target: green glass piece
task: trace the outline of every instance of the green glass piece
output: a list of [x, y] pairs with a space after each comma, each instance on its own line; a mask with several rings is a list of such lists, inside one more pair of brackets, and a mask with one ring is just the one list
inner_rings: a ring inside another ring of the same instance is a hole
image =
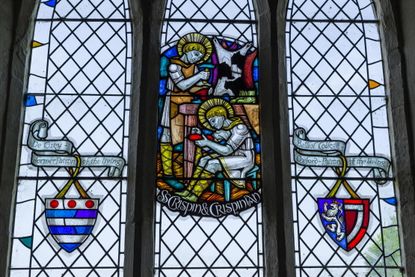
[[19, 238], [19, 241], [26, 247], [30, 249], [32, 248], [33, 237], [31, 236], [27, 237]]

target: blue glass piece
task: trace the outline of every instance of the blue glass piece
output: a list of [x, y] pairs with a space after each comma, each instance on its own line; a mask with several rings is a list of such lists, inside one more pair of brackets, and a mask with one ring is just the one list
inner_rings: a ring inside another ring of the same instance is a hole
[[27, 94], [26, 96], [25, 94], [24, 101], [24, 106], [27, 107], [31, 107], [37, 105], [37, 101], [35, 96], [33, 95]]
[[50, 7], [55, 7], [57, 3], [57, 0], [50, 0], [42, 3], [44, 3], [44, 4]]
[[32, 236], [28, 237], [19, 238], [19, 241], [26, 247], [30, 249], [32, 248], [33, 238]]
[[201, 71], [207, 69], [214, 69], [215, 67], [215, 65], [207, 63], [205, 63], [199, 66], [198, 67], [199, 70]]
[[255, 150], [257, 153], [261, 153], [261, 147], [260, 143], [255, 143]]
[[91, 234], [92, 230], [93, 230], [93, 226], [49, 226], [49, 230], [52, 235], [87, 235]]
[[393, 206], [397, 205], [398, 202], [396, 197], [390, 197], [392, 198], [387, 198], [383, 199], [385, 202], [391, 205], [395, 205]]
[[77, 210], [76, 217], [77, 218], [96, 218], [98, 213], [97, 210]]
[[248, 173], [247, 171], [246, 178], [251, 179], [252, 179], [252, 183], [253, 189], [257, 189], [257, 174], [259, 171], [260, 170], [258, 166], [255, 165]]
[[96, 218], [97, 216], [97, 210], [49, 210], [49, 209], [45, 211], [46, 217], [47, 218]]
[[226, 44], [228, 49], [232, 51], [239, 49], [240, 49], [240, 45], [234, 41], [232, 41], [226, 40], [225, 43]]
[[87, 235], [91, 234], [94, 226], [76, 226], [76, 228], [75, 226], [76, 234], [83, 235]]
[[231, 199], [231, 183], [230, 181], [225, 179], [223, 183], [224, 194], [224, 198], [226, 202], [229, 202]]
[[82, 244], [72, 243], [59, 243], [60, 247], [64, 249], [66, 251], [70, 253], [71, 252], [72, 252], [80, 246]]
[[169, 63], [170, 63], [168, 58], [163, 56], [162, 56], [160, 60], [160, 77], [163, 78], [167, 78], [169, 74], [168, 71]]
[[[219, 179], [223, 179], [223, 195], [226, 202], [229, 202], [231, 199], [231, 182], [221, 173], [219, 173], [215, 176]], [[210, 188], [210, 191], [214, 193], [216, 189], [215, 184], [213, 183]]]
[[168, 58], [171, 58], [179, 56], [178, 55], [178, 53], [176, 47], [173, 47], [169, 49], [163, 54]]
[[253, 70], [253, 78], [256, 83], [259, 79], [259, 71], [258, 67], [254, 67]]
[[213, 133], [213, 131], [207, 129], [203, 129], [202, 132], [204, 135], [212, 135]]
[[49, 226], [49, 230], [52, 235], [75, 235], [76, 233], [76, 231], [74, 227], [68, 226]]
[[159, 94], [160, 96], [164, 96], [166, 93], [166, 89], [167, 79], [162, 79], [160, 80], [159, 89]]
[[253, 65], [254, 67], [258, 67], [259, 65], [258, 59], [257, 57], [254, 61]]
[[184, 147], [183, 144], [184, 143], [178, 143], [180, 144], [176, 144], [174, 147], [174, 152], [183, 152]]
[[73, 218], [75, 215], [77, 211], [75, 210], [45, 210], [46, 218]]
[[185, 188], [185, 185], [182, 183], [174, 179], [166, 179], [165, 182], [171, 187], [177, 190], [181, 190]]
[[157, 130], [157, 135], [159, 141], [161, 138], [162, 133], [163, 129], [163, 128], [159, 126]]
[[219, 172], [221, 173], [217, 173], [216, 176], [216, 178], [221, 179], [226, 179], [226, 178], [223, 173]]

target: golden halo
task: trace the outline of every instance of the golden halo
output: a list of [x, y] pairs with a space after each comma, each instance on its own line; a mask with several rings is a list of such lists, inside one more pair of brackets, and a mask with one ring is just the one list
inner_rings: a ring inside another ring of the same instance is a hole
[[198, 115], [200, 123], [207, 129], [211, 130], [215, 130], [214, 129], [210, 124], [207, 118], [206, 119], [206, 114], [211, 110], [216, 107], [222, 107], [226, 110], [227, 114], [227, 118], [231, 118], [234, 117], [234, 111], [231, 105], [226, 101], [222, 99], [218, 98], [213, 98], [206, 101], [201, 104], [198, 110]]
[[177, 45], [177, 48], [179, 56], [181, 56], [185, 53], [189, 51], [191, 50], [189, 49], [201, 51], [200, 52], [205, 55], [199, 63], [203, 61], [207, 61], [211, 55], [213, 51], [213, 48], [211, 43], [209, 39], [205, 36], [199, 33], [189, 33], [180, 38], [180, 39]]

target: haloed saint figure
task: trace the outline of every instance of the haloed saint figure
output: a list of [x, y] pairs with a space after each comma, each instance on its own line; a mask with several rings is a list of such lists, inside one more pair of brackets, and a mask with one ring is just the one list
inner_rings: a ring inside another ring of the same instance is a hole
[[[250, 42], [242, 42], [234, 39], [208, 36], [198, 33], [189, 33], [180, 38], [176, 43], [165, 47], [161, 57], [161, 79], [159, 95], [159, 141], [157, 199], [171, 209], [186, 214], [195, 214], [209, 216], [222, 216], [230, 213], [234, 214], [260, 203], [260, 151], [259, 116], [257, 98], [258, 67], [257, 52]], [[230, 209], [225, 210], [226, 204], [232, 204]], [[216, 208], [208, 210], [213, 204]]]
[[165, 97], [162, 110], [161, 119], [161, 124], [162, 132], [160, 140], [160, 149], [164, 176], [173, 176], [172, 164], [172, 153], [173, 149], [172, 140], [172, 126], [174, 119], [171, 115], [178, 112], [172, 107], [172, 97], [180, 95], [190, 97], [193, 95], [206, 96], [209, 88], [210, 84], [206, 82], [209, 79], [210, 73], [205, 71], [199, 71], [197, 64], [201, 63], [209, 59], [212, 52], [212, 46], [210, 42], [206, 37], [196, 33], [182, 37], [177, 45], [177, 49], [178, 55], [171, 58], [168, 67], [168, 74], [167, 87], [168, 93]]
[[255, 164], [255, 155], [253, 142], [248, 128], [242, 120], [238, 117], [234, 117], [234, 112], [230, 104], [224, 100], [217, 98], [206, 100], [199, 108], [199, 122], [207, 129], [213, 131], [212, 135], [213, 139], [209, 140], [198, 128], [193, 128], [192, 133], [201, 135], [200, 139], [195, 141], [196, 146], [202, 149], [201, 157], [197, 159], [197, 166], [193, 173], [192, 179], [184, 191], [176, 193], [189, 201], [196, 202], [204, 191], [208, 188], [212, 180], [216, 174], [223, 174], [232, 184], [241, 189], [245, 189], [245, 179], [248, 172], [254, 168]]

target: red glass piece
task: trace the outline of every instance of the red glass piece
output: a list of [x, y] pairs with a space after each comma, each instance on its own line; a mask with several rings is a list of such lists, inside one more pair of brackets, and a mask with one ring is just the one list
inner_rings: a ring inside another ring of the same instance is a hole
[[77, 204], [75, 200], [71, 200], [69, 201], [68, 202], [68, 207], [71, 208], [75, 208]]
[[[189, 140], [193, 141], [202, 140], [203, 138], [201, 134], [190, 134], [188, 137]], [[209, 140], [213, 141], [214, 139], [212, 135], [206, 135], [205, 137]]]
[[54, 209], [58, 207], [59, 206], [59, 202], [56, 200], [52, 200], [50, 203], [50, 207]]
[[85, 202], [85, 206], [90, 209], [94, 207], [94, 201], [90, 200], [89, 200]]

